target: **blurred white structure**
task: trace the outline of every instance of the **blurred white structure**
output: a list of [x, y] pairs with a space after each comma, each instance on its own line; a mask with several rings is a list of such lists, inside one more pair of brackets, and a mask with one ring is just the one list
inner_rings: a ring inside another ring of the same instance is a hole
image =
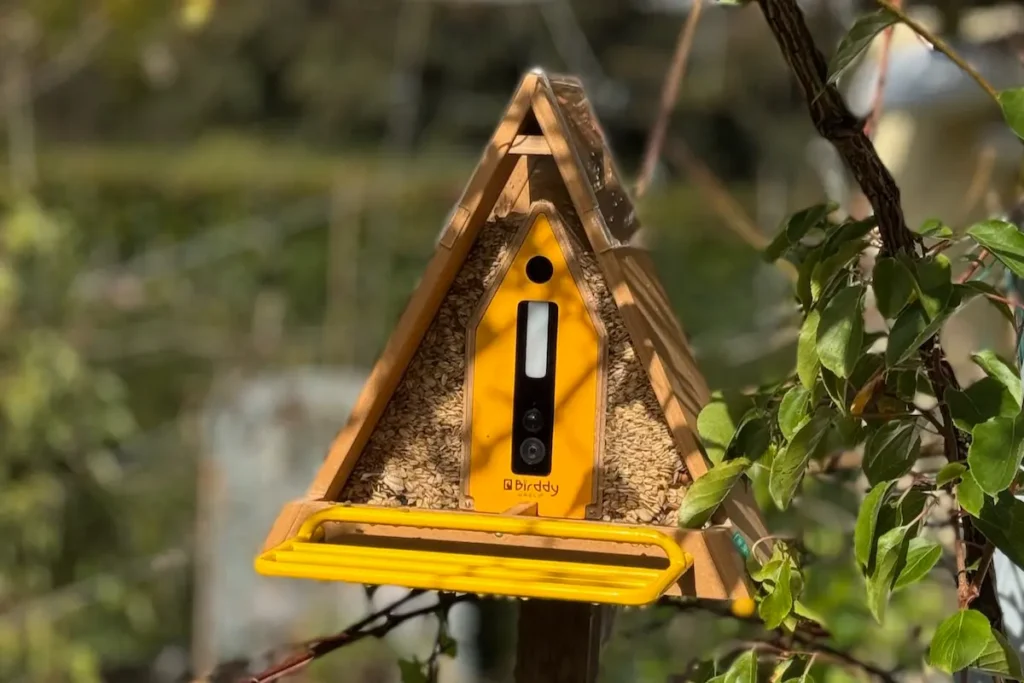
[[[204, 446], [200, 464], [196, 599], [193, 651], [193, 670], [203, 673], [228, 660], [258, 658], [287, 645], [336, 632], [374, 609], [383, 608], [407, 592], [402, 588], [381, 587], [370, 601], [362, 585], [262, 577], [253, 569], [253, 561], [284, 502], [300, 497], [312, 481], [339, 428], [345, 423], [367, 375], [360, 370], [311, 369], [222, 382], [207, 400], [201, 427]], [[442, 662], [442, 680], [448, 683], [475, 681], [476, 609], [461, 606], [451, 614], [450, 631], [459, 644], [459, 658]], [[426, 659], [433, 645], [438, 622], [433, 617], [410, 621], [387, 637], [396, 657]], [[408, 604], [410, 610], [437, 600], [429, 593]]]
[[282, 645], [320, 635], [326, 627], [336, 629], [361, 613], [367, 604], [363, 587], [260, 577], [255, 573], [252, 562], [283, 503], [304, 494], [337, 431], [347, 418], [365, 378], [363, 372], [312, 370], [222, 383], [208, 400], [202, 422], [203, 455], [200, 464], [196, 599], [193, 657], [196, 671], [208, 671], [219, 662], [253, 656]]

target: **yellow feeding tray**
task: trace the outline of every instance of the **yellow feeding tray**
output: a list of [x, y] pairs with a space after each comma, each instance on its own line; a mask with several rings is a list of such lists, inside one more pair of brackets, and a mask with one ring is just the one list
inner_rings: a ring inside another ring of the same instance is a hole
[[[692, 559], [671, 537], [659, 530], [593, 522], [464, 512], [398, 509], [337, 505], [312, 514], [301, 526], [296, 536], [262, 553], [255, 561], [256, 571], [265, 575], [383, 585], [398, 585], [421, 589], [527, 598], [553, 599], [641, 606], [655, 601], [692, 566]], [[490, 544], [454, 543], [451, 551], [423, 550], [344, 543], [325, 543], [323, 525], [328, 522], [484, 533], [500, 538], [503, 534], [647, 546], [661, 550], [668, 565], [657, 568], [630, 566], [624, 562], [606, 564], [527, 557], [520, 553], [500, 554], [502, 549]]]

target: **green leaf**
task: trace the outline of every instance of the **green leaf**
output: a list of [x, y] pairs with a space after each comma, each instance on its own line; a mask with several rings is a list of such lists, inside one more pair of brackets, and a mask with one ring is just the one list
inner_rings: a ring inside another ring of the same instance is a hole
[[919, 300], [929, 320], [933, 320], [942, 315], [951, 300], [953, 291], [953, 285], [951, 277], [951, 265], [948, 258], [941, 253], [931, 258], [914, 263], [914, 282]]
[[812, 206], [797, 212], [788, 218], [785, 227], [785, 232], [790, 243], [794, 244], [804, 237], [813, 228], [820, 227], [837, 207], [835, 203], [831, 202]]
[[936, 486], [941, 487], [946, 485], [960, 478], [967, 469], [965, 465], [961, 462], [950, 462], [941, 468], [936, 477]]
[[942, 547], [939, 543], [918, 537], [910, 541], [905, 564], [899, 573], [893, 587], [894, 591], [904, 588], [921, 580], [931, 571], [942, 555]]
[[740, 477], [750, 465], [750, 461], [743, 458], [739, 458], [716, 465], [705, 474], [694, 481], [687, 490], [680, 505], [678, 516], [680, 526], [687, 528], [699, 528], [710, 518]]
[[891, 330], [886, 351], [886, 363], [890, 368], [904, 361], [917, 351], [921, 345], [936, 333], [945, 318], [941, 316], [930, 321], [928, 315], [918, 301], [906, 307], [896, 319]]
[[845, 413], [847, 409], [846, 399], [845, 382], [827, 369], [821, 368], [821, 385], [827, 394], [832, 400], [836, 408], [841, 412]]
[[767, 628], [773, 630], [779, 627], [792, 610], [794, 601], [792, 591], [792, 567], [788, 560], [783, 562], [772, 590], [761, 602], [758, 608], [759, 615], [764, 622]]
[[817, 334], [820, 321], [820, 313], [816, 309], [808, 314], [803, 323], [800, 330], [797, 347], [797, 373], [801, 383], [806, 389], [813, 389], [816, 383], [820, 367], [820, 361], [817, 349]]
[[985, 672], [1018, 680], [1024, 679], [1024, 674], [1019, 657], [1015, 649], [1011, 646], [1003, 635], [994, 628], [990, 628], [990, 637], [982, 653], [970, 666]]
[[743, 417], [752, 405], [749, 398], [741, 396], [726, 396], [716, 391], [710, 401], [699, 413], [697, 421], [697, 429], [709, 458], [714, 463], [721, 462], [725, 457], [726, 451], [733, 440]]
[[915, 288], [914, 278], [910, 270], [898, 259], [891, 257], [881, 257], [875, 264], [872, 275], [872, 285], [878, 310], [887, 319], [896, 318], [910, 300]]
[[827, 256], [836, 253], [841, 246], [853, 240], [860, 240], [871, 232], [878, 224], [877, 220], [873, 215], [864, 219], [854, 221], [848, 220], [829, 229], [823, 245], [824, 252]]
[[951, 412], [954, 423], [958, 428], [966, 432], [971, 432], [975, 426], [997, 416], [1014, 417], [1020, 412], [1020, 408], [1007, 388], [997, 380], [991, 377], [985, 377], [970, 385], [964, 392], [949, 388], [945, 391], [944, 398]]
[[1024, 139], [1024, 88], [1015, 88], [1001, 91], [998, 95], [998, 100], [1005, 119], [1010, 128], [1022, 139]]
[[860, 419], [854, 417], [841, 415], [836, 417], [819, 450], [820, 455], [825, 455], [854, 449], [862, 443], [865, 429]]
[[874, 485], [883, 481], [898, 479], [909, 472], [920, 454], [921, 441], [916, 424], [912, 421], [893, 421], [887, 423], [872, 435], [866, 443], [862, 465], [869, 484]]
[[974, 524], [1003, 554], [1020, 568], [1024, 569], [1024, 502], [1007, 492], [1002, 492], [994, 502], [988, 501], [981, 510], [979, 515], [971, 513], [975, 517]]
[[423, 664], [416, 660], [399, 659], [398, 663], [400, 670], [402, 683], [428, 683], [428, 678], [424, 670]]
[[1020, 406], [1024, 400], [1024, 393], [1018, 372], [1010, 363], [988, 349], [972, 354], [971, 359], [983, 369], [988, 376], [999, 381], [1010, 393], [1016, 405]]
[[969, 666], [985, 652], [990, 636], [991, 628], [985, 616], [974, 610], [964, 609], [947, 618], [937, 628], [931, 642], [928, 658], [931, 665], [949, 674], [955, 673]]
[[763, 583], [767, 581], [776, 582], [784, 564], [789, 564], [789, 558], [785, 556], [778, 550], [778, 545], [771, 559], [763, 565], [758, 566], [756, 560], [752, 557], [747, 558], [747, 570], [752, 580], [758, 583]]
[[952, 238], [954, 234], [952, 229], [940, 220], [932, 218], [925, 221], [917, 233], [923, 237], [927, 237], [940, 239]]
[[873, 487], [862, 502], [859, 510], [855, 528], [854, 543], [855, 556], [861, 567], [870, 572], [873, 567], [875, 537], [880, 511], [891, 488], [895, 485], [895, 481], [883, 481]]
[[850, 67], [857, 58], [870, 44], [875, 36], [898, 21], [898, 17], [886, 9], [880, 9], [874, 12], [860, 17], [842, 39], [828, 67], [828, 84], [832, 85], [836, 83], [844, 71]]
[[852, 371], [860, 354], [863, 341], [863, 286], [858, 285], [843, 288], [828, 302], [822, 312], [817, 331], [817, 349], [821, 364], [839, 377], [846, 378]]
[[854, 241], [842, 245], [835, 254], [817, 263], [813, 269], [810, 280], [810, 289], [812, 301], [817, 301], [829, 288], [832, 283], [838, 280], [838, 276], [849, 263], [863, 252], [866, 246], [864, 241]]
[[811, 250], [802, 261], [799, 266], [796, 290], [797, 297], [804, 311], [809, 311], [814, 302], [814, 297], [812, 291], [811, 279], [816, 267], [820, 262], [824, 254], [824, 248], [820, 246]]
[[1024, 277], [1024, 236], [1014, 224], [1005, 221], [992, 219], [975, 225], [968, 229], [967, 234], [991, 253], [1010, 270], [1019, 277]]
[[752, 649], [738, 656], [732, 663], [724, 675], [723, 683], [757, 683], [757, 661], [756, 654]]
[[967, 460], [971, 471], [980, 488], [985, 492], [993, 496], [1008, 488], [1013, 481], [1024, 459], [1024, 413], [1013, 418], [998, 416], [974, 427]]
[[780, 509], [786, 509], [791, 501], [804, 475], [808, 462], [817, 452], [830, 426], [830, 420], [826, 411], [816, 415], [796, 433], [788, 445], [776, 455], [772, 463], [769, 478], [769, 490], [774, 501]]
[[787, 672], [797, 660], [793, 657], [789, 657], [780, 660], [773, 669], [772, 673], [769, 678], [769, 683], [781, 683], [785, 678]]
[[926, 489], [922, 486], [915, 486], [900, 495], [897, 510], [897, 524], [901, 524], [905, 525], [917, 521], [922, 512], [929, 497], [926, 493]]
[[730, 460], [739, 457], [744, 457], [752, 461], [759, 460], [768, 448], [771, 436], [769, 424], [767, 419], [751, 411], [743, 420], [738, 430], [726, 451], [726, 459]]
[[868, 607], [878, 623], [882, 623], [889, 600], [896, 578], [906, 563], [908, 544], [907, 534], [912, 525], [908, 524], [887, 531], [878, 538], [874, 570], [866, 579], [867, 589]]
[[956, 489], [957, 499], [961, 507], [974, 517], [980, 516], [985, 502], [984, 493], [978, 484], [970, 470], [966, 470], [961, 476], [961, 480]]
[[816, 205], [800, 211], [788, 217], [783, 227], [764, 251], [763, 256], [768, 262], [775, 262], [791, 246], [796, 244], [813, 228], [820, 226], [835, 209], [837, 205], [831, 203]]
[[808, 389], [802, 386], [793, 386], [784, 396], [781, 402], [778, 413], [778, 421], [781, 432], [787, 441], [791, 440], [800, 427], [809, 419], [808, 407], [810, 403], [811, 393]]

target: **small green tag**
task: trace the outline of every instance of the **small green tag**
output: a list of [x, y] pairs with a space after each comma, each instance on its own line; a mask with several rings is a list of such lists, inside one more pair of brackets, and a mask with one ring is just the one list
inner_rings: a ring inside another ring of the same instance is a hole
[[732, 538], [733, 544], [745, 560], [749, 558], [750, 554], [750, 550], [748, 544], [739, 531], [734, 531]]

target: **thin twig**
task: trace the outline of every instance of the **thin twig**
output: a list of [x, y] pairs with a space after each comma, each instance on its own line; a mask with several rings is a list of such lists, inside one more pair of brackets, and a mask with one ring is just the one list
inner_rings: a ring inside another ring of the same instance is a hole
[[999, 93], [980, 73], [954, 51], [950, 46], [919, 23], [914, 20], [895, 3], [888, 0], [875, 0], [879, 5], [891, 12], [916, 33], [927, 41], [948, 58], [975, 81], [998, 105], [999, 102]]
[[[471, 595], [457, 595], [428, 606], [400, 614], [395, 613], [396, 609], [424, 593], [420, 590], [415, 590], [385, 608], [369, 615], [337, 634], [307, 642], [301, 646], [302, 651], [254, 676], [246, 679], [246, 683], [272, 683], [297, 672], [309, 665], [313, 661], [340, 648], [367, 638], [380, 638], [403, 623], [412, 619], [447, 609], [453, 604], [470, 599]], [[382, 623], [371, 627], [373, 623], [383, 619]]]
[[989, 253], [988, 250], [983, 248], [979, 253], [977, 259], [973, 261], [970, 267], [958, 277], [957, 281], [960, 285], [971, 279], [981, 266], [984, 259], [988, 257]]
[[980, 594], [981, 588], [989, 570], [994, 556], [995, 546], [991, 543], [987, 543], [984, 550], [977, 570], [971, 582], [971, 601]]
[[[672, 140], [665, 147], [665, 155], [683, 166], [690, 180], [699, 187], [704, 197], [708, 199], [711, 206], [723, 220], [723, 224], [747, 244], [759, 251], [763, 250], [770, 241], [758, 227], [739, 203], [728, 191], [722, 182], [701, 160], [697, 158], [681, 140]], [[794, 265], [784, 259], [779, 259], [774, 263], [793, 283], [797, 280], [798, 272]]]
[[670, 118], [678, 97], [679, 89], [684, 76], [696, 29], [702, 9], [703, 0], [694, 0], [686, 21], [680, 31], [670, 68], [666, 75], [662, 89], [658, 114], [650, 133], [634, 192], [636, 199], [642, 198], [649, 187], [662, 150]]
[[[872, 137], [877, 127], [883, 106], [885, 89], [888, 73], [893, 37], [894, 27], [891, 26], [884, 31], [883, 40], [879, 62], [879, 68], [873, 100], [869, 116], [864, 126], [864, 132], [868, 137]], [[893, 4], [897, 6], [901, 5], [901, 0], [893, 0]]]

